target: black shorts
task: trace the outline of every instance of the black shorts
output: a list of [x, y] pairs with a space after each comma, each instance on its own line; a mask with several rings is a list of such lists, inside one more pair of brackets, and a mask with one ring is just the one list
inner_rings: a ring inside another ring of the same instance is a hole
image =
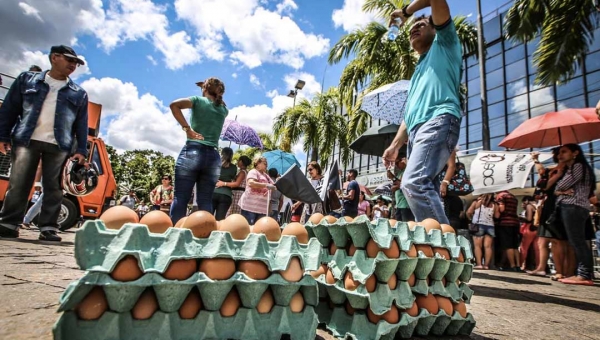
[[496, 238], [498, 239], [500, 249], [504, 250], [509, 249], [518, 249], [520, 241], [519, 240], [519, 231], [520, 227], [518, 226], [506, 227], [508, 226], [497, 226], [495, 229]]

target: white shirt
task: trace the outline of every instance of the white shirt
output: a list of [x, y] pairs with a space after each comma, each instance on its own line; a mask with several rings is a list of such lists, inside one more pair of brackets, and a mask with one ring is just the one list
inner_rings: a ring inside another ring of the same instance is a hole
[[55, 138], [54, 129], [58, 91], [67, 84], [67, 80], [58, 80], [54, 79], [47, 73], [44, 81], [49, 85], [49, 91], [43, 103], [39, 117], [31, 139], [54, 144], [58, 144]]
[[494, 212], [494, 208], [492, 207], [486, 207], [482, 205], [481, 207], [475, 210], [473, 215], [472, 222], [472, 223], [485, 225], [488, 226], [494, 226], [494, 222], [493, 218]]
[[[389, 211], [387, 205], [379, 206], [380, 205], [375, 205], [373, 208], [373, 214], [375, 219], [379, 219], [379, 218], [383, 217], [383, 212], [385, 212]], [[376, 210], [375, 208], [379, 208], [381, 210]]]

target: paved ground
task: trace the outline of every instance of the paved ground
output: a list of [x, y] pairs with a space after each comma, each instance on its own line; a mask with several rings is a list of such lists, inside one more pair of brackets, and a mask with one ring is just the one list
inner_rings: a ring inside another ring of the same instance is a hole
[[[475, 293], [469, 310], [478, 322], [471, 339], [600, 339], [600, 287], [575, 287], [553, 282], [546, 278], [530, 277], [524, 274], [508, 273], [493, 271], [479, 271], [470, 284]], [[0, 239], [0, 339], [20, 340], [29, 339], [52, 339], [51, 329], [58, 316], [56, 312], [59, 297], [69, 282], [81, 276], [82, 272], [76, 266], [73, 256], [73, 245], [74, 233], [68, 232], [62, 234], [64, 241], [61, 245], [45, 245], [37, 241], [37, 232], [23, 231], [20, 240]], [[327, 340], [334, 339], [324, 331], [319, 331], [317, 338]]]

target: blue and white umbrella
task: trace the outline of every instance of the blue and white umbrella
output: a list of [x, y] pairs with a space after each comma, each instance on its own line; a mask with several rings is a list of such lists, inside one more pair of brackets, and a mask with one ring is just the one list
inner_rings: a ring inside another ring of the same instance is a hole
[[406, 104], [407, 100], [410, 81], [406, 80], [403, 80], [382, 86], [375, 90], [365, 95], [362, 100], [361, 110], [366, 112], [375, 119], [380, 119], [392, 123], [400, 125], [403, 119]]

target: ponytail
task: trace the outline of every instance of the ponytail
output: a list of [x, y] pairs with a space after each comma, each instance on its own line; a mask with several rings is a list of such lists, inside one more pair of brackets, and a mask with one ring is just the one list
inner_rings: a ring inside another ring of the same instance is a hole
[[222, 105], [227, 106], [223, 100], [223, 95], [225, 91], [225, 87], [223, 82], [217, 78], [212, 77], [207, 79], [202, 85], [203, 89], [208, 93], [215, 98], [215, 104], [219, 106]]

